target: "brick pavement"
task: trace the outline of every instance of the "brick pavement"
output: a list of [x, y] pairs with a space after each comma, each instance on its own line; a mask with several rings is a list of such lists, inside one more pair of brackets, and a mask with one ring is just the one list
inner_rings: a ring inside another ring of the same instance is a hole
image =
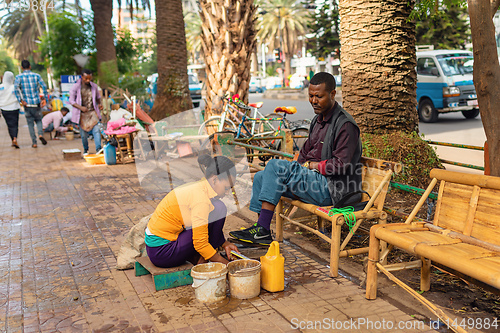
[[[20, 150], [11, 147], [4, 120], [0, 121], [0, 176], [0, 326], [0, 332], [263, 332], [295, 332], [301, 324], [301, 331], [317, 331], [320, 327], [325, 331], [366, 332], [392, 332], [429, 331], [428, 325], [415, 329], [387, 329], [359, 325], [363, 320], [401, 322], [414, 326], [420, 322], [380, 298], [374, 301], [365, 301], [363, 289], [345, 278], [330, 279], [325, 263], [317, 262], [289, 244], [282, 247], [286, 260], [286, 290], [279, 293], [262, 292], [258, 298], [242, 301], [229, 298], [219, 304], [205, 305], [196, 301], [191, 285], [156, 292], [150, 276], [135, 277], [133, 270], [119, 271], [115, 269], [117, 252], [126, 232], [142, 217], [152, 212], [165, 193], [161, 186], [140, 187], [134, 164], [110, 166], [91, 166], [82, 161], [63, 161], [61, 150], [65, 148], [81, 148], [81, 141], [50, 141], [48, 145], [32, 149], [24, 116], [20, 116]], [[345, 330], [331, 329], [324, 322], [325, 318], [352, 325]], [[237, 217], [229, 217], [227, 231], [247, 223]]]

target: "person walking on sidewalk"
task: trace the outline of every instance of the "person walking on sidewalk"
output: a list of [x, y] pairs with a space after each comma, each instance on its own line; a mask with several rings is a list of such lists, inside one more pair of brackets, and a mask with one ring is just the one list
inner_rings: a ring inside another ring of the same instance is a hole
[[80, 125], [80, 132], [84, 153], [87, 154], [89, 149], [88, 144], [88, 137], [91, 133], [94, 139], [96, 154], [101, 148], [101, 133], [99, 123], [101, 119], [101, 108], [102, 110], [101, 97], [98, 87], [92, 80], [93, 78], [92, 71], [85, 69], [82, 72], [82, 76], [73, 86], [70, 90], [69, 103], [73, 106], [72, 117], [72, 122]]
[[12, 141], [12, 146], [19, 150], [19, 146], [17, 142], [18, 130], [18, 126], [20, 105], [17, 99], [15, 94], [14, 83], [14, 75], [11, 71], [6, 71], [3, 76], [2, 83], [0, 86], [0, 109], [8, 128], [8, 131]]
[[355, 193], [361, 191], [361, 166], [360, 161], [362, 150], [360, 135], [360, 131], [354, 119], [335, 101], [336, 87], [335, 79], [331, 74], [324, 72], [319, 72], [311, 78], [309, 86], [309, 101], [316, 115], [311, 122], [308, 138], [301, 150], [297, 161], [289, 161], [277, 159], [270, 160], [263, 171], [255, 173], [249, 210], [259, 213], [258, 222], [249, 228], [228, 233], [232, 238], [251, 243], [268, 244], [272, 242], [270, 227], [275, 208], [281, 197], [284, 196], [320, 206], [328, 206], [336, 204], [342, 197], [349, 198], [348, 194], [354, 194], [345, 203], [349, 205], [361, 200], [361, 193]]
[[221, 245], [225, 250], [228, 259], [232, 250], [239, 252], [235, 245], [225, 240], [222, 230], [226, 219], [227, 209], [224, 203], [220, 200], [226, 193], [230, 191], [236, 179], [236, 169], [234, 163], [226, 157], [222, 156], [212, 157], [208, 155], [200, 155], [197, 162], [205, 168], [205, 178], [199, 181], [180, 186], [169, 192], [156, 208], [148, 223], [145, 233], [146, 250], [151, 261], [155, 266], [167, 268], [179, 266], [189, 261], [194, 265], [211, 261], [227, 264], [228, 261], [215, 250]]
[[[25, 114], [29, 131], [32, 141], [32, 147], [37, 148], [37, 139], [34, 127], [36, 122], [38, 137], [44, 146], [48, 143], [43, 137], [42, 117], [43, 117], [41, 108], [48, 99], [47, 87], [39, 74], [32, 72], [30, 62], [27, 60], [22, 60], [21, 65], [23, 72], [16, 76], [14, 85], [15, 87], [15, 93], [18, 101], [25, 109]], [[43, 91], [44, 99], [40, 100], [40, 87]]]

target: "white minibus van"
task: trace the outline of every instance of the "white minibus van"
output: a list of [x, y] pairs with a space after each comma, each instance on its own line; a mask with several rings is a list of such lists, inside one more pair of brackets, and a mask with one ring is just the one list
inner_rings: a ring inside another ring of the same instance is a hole
[[472, 52], [460, 50], [431, 50], [427, 51], [417, 51], [417, 105], [419, 118], [421, 121], [430, 123], [438, 120], [439, 113], [456, 112], [461, 111], [464, 117], [469, 119], [477, 117], [479, 113], [477, 98], [472, 76], [473, 68], [473, 56]]

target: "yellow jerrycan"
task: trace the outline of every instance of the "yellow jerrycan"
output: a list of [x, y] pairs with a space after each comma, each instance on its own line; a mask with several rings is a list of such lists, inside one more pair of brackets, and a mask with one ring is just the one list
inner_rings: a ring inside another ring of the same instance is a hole
[[260, 257], [261, 267], [261, 287], [266, 290], [270, 292], [276, 292], [284, 290], [284, 257], [280, 254], [279, 245], [278, 241], [273, 241], [270, 246], [268, 251], [266, 255]]

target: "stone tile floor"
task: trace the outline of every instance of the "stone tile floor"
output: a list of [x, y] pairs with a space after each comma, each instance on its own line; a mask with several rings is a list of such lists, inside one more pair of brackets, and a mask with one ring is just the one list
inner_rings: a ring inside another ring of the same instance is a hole
[[[140, 185], [135, 164], [91, 166], [84, 161], [63, 161], [62, 148], [81, 148], [81, 141], [50, 141], [47, 146], [32, 148], [24, 118], [21, 114], [19, 140], [21, 149], [12, 149], [4, 121], [0, 121], [0, 270], [0, 332], [293, 332], [297, 331], [366, 332], [425, 332], [431, 329], [382, 299], [367, 302], [362, 288], [345, 278], [330, 279], [326, 264], [317, 262], [291, 245], [282, 245], [282, 251], [286, 259], [286, 290], [278, 293], [262, 292], [259, 297], [243, 301], [229, 298], [217, 304], [205, 305], [196, 301], [191, 285], [156, 292], [150, 276], [135, 277], [133, 270], [121, 271], [115, 269], [117, 253], [126, 232], [142, 217], [151, 213], [166, 193], [164, 188], [152, 182], [150, 188]], [[231, 217], [231, 225], [225, 231], [246, 225], [245, 221]]]

